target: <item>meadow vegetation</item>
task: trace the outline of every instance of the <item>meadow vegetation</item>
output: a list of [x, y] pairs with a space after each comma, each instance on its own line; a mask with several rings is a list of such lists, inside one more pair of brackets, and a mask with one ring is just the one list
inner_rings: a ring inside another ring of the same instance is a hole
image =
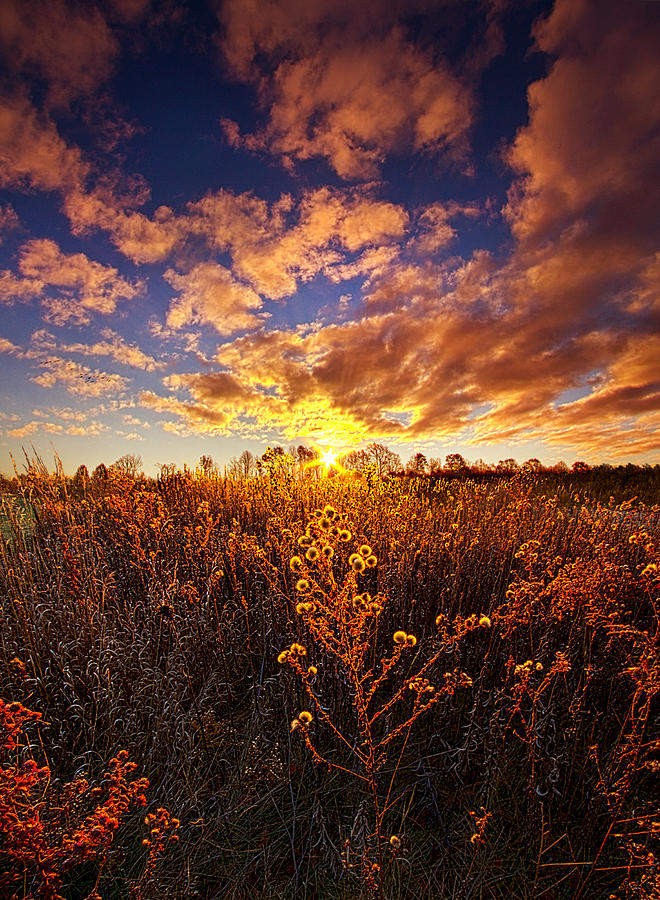
[[222, 476], [210, 466], [147, 480], [120, 468], [70, 480], [34, 465], [20, 480], [20, 497], [5, 497], [0, 563], [0, 895], [19, 898], [357, 898], [650, 898], [660, 898], [660, 515], [657, 471], [643, 472], [644, 493], [634, 499], [623, 478], [599, 481], [589, 472], [444, 473], [431, 477], [390, 477], [373, 472], [306, 478], [269, 459], [257, 473]]

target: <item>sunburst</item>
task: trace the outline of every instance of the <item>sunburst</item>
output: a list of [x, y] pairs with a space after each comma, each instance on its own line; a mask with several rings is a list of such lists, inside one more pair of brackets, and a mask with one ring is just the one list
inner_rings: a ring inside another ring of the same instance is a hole
[[331, 447], [326, 450], [326, 451], [321, 454], [321, 461], [327, 471], [331, 468], [337, 464], [337, 459]]

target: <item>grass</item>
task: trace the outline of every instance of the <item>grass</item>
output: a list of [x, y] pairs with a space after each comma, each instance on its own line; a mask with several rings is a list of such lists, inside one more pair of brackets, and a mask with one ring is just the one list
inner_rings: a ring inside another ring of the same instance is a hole
[[[0, 696], [43, 714], [28, 726], [17, 757], [32, 756], [63, 784], [84, 776], [92, 784], [123, 749], [150, 783], [147, 811], [163, 806], [179, 819], [178, 838], [141, 882], [142, 896], [185, 898], [354, 898], [539, 898], [657, 897], [660, 805], [658, 607], [659, 509], [640, 500], [606, 501], [528, 476], [479, 483], [468, 479], [296, 479], [279, 474], [247, 480], [180, 474], [158, 482], [136, 482], [115, 475], [76, 487], [42, 473], [30, 485], [35, 519], [31, 528], [9, 512], [0, 546]], [[128, 811], [97, 886], [102, 897], [128, 897], [146, 863], [144, 812]], [[305, 533], [320, 547], [333, 543], [333, 559], [290, 567]], [[313, 513], [331, 504], [352, 538], [332, 543]], [[90, 896], [97, 870], [62, 881], [62, 897]], [[372, 684], [394, 659], [372, 702], [388, 709], [368, 727], [363, 685]], [[349, 558], [367, 543], [378, 564], [356, 572]], [[435, 690], [427, 709], [423, 694], [406, 688], [420, 673]], [[40, 896], [34, 873], [17, 887], [16, 897]], [[306, 657], [278, 663], [278, 656], [294, 643], [306, 647]], [[383, 609], [368, 615], [353, 602], [367, 592]], [[399, 651], [392, 635], [401, 630], [417, 642]], [[303, 594], [295, 588], [302, 573], [312, 586]], [[299, 723], [301, 710], [310, 710], [313, 721]]]

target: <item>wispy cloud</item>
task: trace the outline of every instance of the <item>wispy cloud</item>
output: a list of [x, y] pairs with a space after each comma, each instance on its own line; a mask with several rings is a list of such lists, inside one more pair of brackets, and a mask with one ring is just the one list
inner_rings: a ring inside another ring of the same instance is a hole
[[121, 376], [88, 367], [67, 359], [56, 357], [49, 357], [41, 361], [42, 374], [30, 377], [30, 381], [45, 388], [52, 388], [59, 384], [65, 387], [69, 393], [80, 396], [95, 397], [100, 397], [104, 395], [116, 395], [125, 392], [128, 385], [128, 380]]
[[48, 289], [57, 289], [58, 295], [43, 298], [47, 321], [60, 325], [70, 322], [77, 324], [89, 323], [89, 312], [107, 315], [115, 313], [120, 301], [133, 299], [143, 291], [145, 285], [138, 281], [131, 282], [119, 274], [118, 270], [91, 260], [83, 253], [66, 254], [50, 239], [34, 239], [24, 244], [20, 251], [18, 269], [22, 277], [18, 277], [6, 270], [0, 272], [0, 301], [9, 304], [43, 296]]

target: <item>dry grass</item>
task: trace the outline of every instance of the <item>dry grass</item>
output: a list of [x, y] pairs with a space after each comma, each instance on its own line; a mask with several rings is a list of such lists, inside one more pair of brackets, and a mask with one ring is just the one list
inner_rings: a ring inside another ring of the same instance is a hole
[[[388, 898], [658, 898], [660, 836], [658, 661], [660, 516], [639, 502], [603, 505], [582, 496], [542, 496], [540, 485], [525, 476], [481, 485], [468, 480], [293, 479], [279, 473], [248, 481], [182, 474], [161, 482], [138, 483], [112, 475], [67, 496], [64, 481], [35, 474], [29, 487], [37, 517], [29, 529], [9, 510], [0, 551], [0, 695], [43, 714], [22, 750], [63, 781], [98, 778], [109, 760], [125, 749], [152, 786], [148, 796], [180, 818], [179, 841], [148, 881], [152, 897], [267, 897], [346, 898], [379, 893]], [[98, 883], [102, 897], [123, 897], [145, 868], [144, 828], [137, 813], [121, 837], [122, 852]], [[334, 506], [352, 539], [324, 536], [314, 511]], [[335, 552], [290, 568], [304, 535]], [[361, 572], [349, 559], [365, 543], [378, 561]], [[94, 880], [62, 886], [64, 897], [87, 897]], [[294, 643], [306, 648], [306, 657], [277, 658]], [[393, 640], [396, 631], [416, 637], [414, 646]], [[39, 896], [27, 881], [19, 897]], [[295, 588], [302, 576], [311, 583], [303, 593]]]

